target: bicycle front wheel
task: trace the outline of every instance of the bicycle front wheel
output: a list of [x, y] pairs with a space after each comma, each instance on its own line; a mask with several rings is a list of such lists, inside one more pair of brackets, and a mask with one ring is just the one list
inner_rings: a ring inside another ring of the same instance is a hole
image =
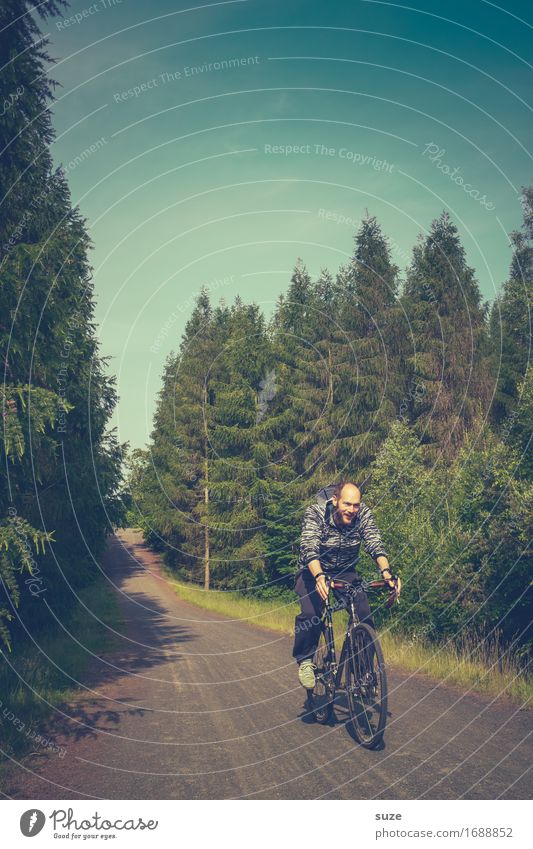
[[333, 701], [335, 696], [334, 679], [333, 673], [331, 669], [331, 650], [327, 638], [327, 630], [322, 628], [317, 649], [313, 658], [313, 663], [315, 667], [315, 686], [312, 692], [311, 697], [312, 708], [314, 716], [317, 722], [324, 724], [328, 723], [331, 718], [333, 710]]
[[345, 638], [348, 642], [346, 654], [345, 678], [350, 718], [355, 737], [362, 746], [371, 749], [376, 747], [382, 742], [387, 716], [387, 682], [383, 654], [375, 631], [366, 623], [358, 623]]

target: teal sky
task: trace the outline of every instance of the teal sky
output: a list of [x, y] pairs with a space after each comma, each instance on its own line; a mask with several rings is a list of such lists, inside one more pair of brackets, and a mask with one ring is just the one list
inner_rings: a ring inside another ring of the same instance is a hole
[[53, 108], [55, 161], [67, 167], [73, 200], [86, 216], [94, 245], [92, 256], [102, 354], [112, 357], [109, 370], [117, 375], [120, 400], [115, 417], [120, 439], [141, 448], [148, 438], [165, 359], [176, 348], [200, 286], [210, 285], [214, 298], [256, 300], [270, 314], [277, 297], [286, 290], [296, 258], [302, 257], [315, 277], [323, 265], [335, 272], [351, 255], [354, 233], [365, 211], [376, 215], [391, 243], [394, 260], [403, 270], [417, 237], [445, 207], [455, 220], [484, 297], [490, 300], [506, 276], [510, 258], [507, 233], [521, 225], [520, 188], [531, 181], [531, 42], [533, 18], [529, 3], [510, 0], [502, 7], [484, 0], [441, 2], [414, 0], [411, 6], [373, 0], [319, 3], [296, 0], [236, 0], [219, 3], [123, 0], [72, 3], [65, 17], [45, 21], [51, 53], [58, 61], [50, 73], [60, 83]]

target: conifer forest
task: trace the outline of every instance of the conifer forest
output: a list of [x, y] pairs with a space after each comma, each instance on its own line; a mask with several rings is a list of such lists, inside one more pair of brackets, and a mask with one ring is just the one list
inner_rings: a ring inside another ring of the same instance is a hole
[[[2, 114], [0, 118], [2, 215], [0, 225], [0, 312], [3, 370], [1, 391], [3, 461], [0, 473], [0, 641], [6, 654], [29, 641], [53, 620], [68, 615], [78, 589], [90, 587], [99, 575], [98, 560], [115, 528], [138, 527], [177, 578], [208, 591], [230, 591], [263, 599], [292, 600], [302, 514], [321, 486], [344, 479], [357, 481], [378, 522], [392, 566], [403, 581], [402, 605], [393, 626], [404, 635], [422, 632], [436, 644], [467, 632], [498, 644], [528, 666], [532, 647], [531, 541], [533, 534], [533, 369], [531, 365], [531, 311], [533, 296], [533, 189], [523, 180], [520, 229], [509, 233], [507, 276], [493, 301], [483, 300], [475, 270], [468, 264], [458, 222], [437, 203], [404, 268], [396, 265], [388, 234], [370, 209], [348, 237], [350, 260], [314, 275], [295, 251], [293, 272], [272, 313], [238, 297], [227, 302], [204, 289], [196, 300], [164, 366], [150, 437], [144, 448], [131, 448], [110, 424], [118, 399], [112, 368], [99, 349], [88, 225], [71, 199], [67, 174], [51, 159], [53, 83], [44, 69], [50, 59], [35, 17], [20, 14], [7, 37], [0, 32]], [[63, 3], [50, 0], [39, 5], [41, 23], [62, 10]], [[3, 17], [11, 19], [28, 4], [13, 0], [1, 3]], [[362, 571], [375, 575], [372, 560], [363, 557]]]

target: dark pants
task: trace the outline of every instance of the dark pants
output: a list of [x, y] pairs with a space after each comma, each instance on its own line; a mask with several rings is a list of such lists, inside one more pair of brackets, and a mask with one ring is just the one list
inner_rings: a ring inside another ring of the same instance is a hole
[[[298, 663], [306, 659], [312, 659], [318, 645], [321, 629], [321, 618], [324, 608], [324, 602], [320, 597], [316, 589], [315, 580], [307, 568], [297, 576], [294, 588], [299, 597], [301, 609], [301, 613], [295, 617], [295, 636], [293, 652], [293, 656]], [[374, 626], [368, 601], [367, 595], [362, 589], [355, 595], [355, 607], [360, 620], [366, 622], [372, 627]], [[352, 583], [360, 577], [353, 571], [336, 574], [337, 578]], [[337, 599], [341, 598], [342, 592], [338, 590], [333, 590]]]

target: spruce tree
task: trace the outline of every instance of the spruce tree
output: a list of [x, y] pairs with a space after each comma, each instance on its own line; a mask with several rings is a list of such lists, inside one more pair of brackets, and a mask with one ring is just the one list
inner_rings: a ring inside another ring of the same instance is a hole
[[507, 420], [507, 427], [511, 443], [514, 447], [519, 458], [519, 464], [518, 475], [533, 482], [533, 366], [529, 364], [523, 381], [517, 385], [519, 404], [514, 415]]
[[527, 367], [531, 360], [532, 347], [533, 273], [533, 188], [524, 188], [522, 192], [523, 224], [521, 231], [514, 231], [510, 236], [513, 252], [508, 280], [504, 284], [502, 291], [494, 301], [490, 318], [490, 331], [493, 354], [493, 369], [498, 384], [492, 410], [493, 421], [499, 427], [505, 427], [504, 423], [507, 418], [515, 415], [519, 403], [518, 386], [524, 379]]
[[217, 586], [246, 588], [261, 585], [265, 578], [265, 545], [263, 521], [264, 507], [268, 492], [266, 480], [270, 451], [261, 438], [262, 428], [258, 405], [259, 388], [268, 367], [268, 347], [264, 319], [256, 305], [244, 305], [238, 297], [230, 311], [228, 335], [219, 354], [220, 366], [217, 370], [209, 435], [212, 456], [209, 486], [209, 507], [207, 513], [214, 546], [213, 568]]
[[148, 450], [140, 456], [140, 469], [132, 470], [131, 482], [133, 495], [142, 517], [146, 540], [156, 537], [168, 563], [187, 579], [202, 583], [207, 591], [211, 584], [211, 533], [209, 521], [209, 496], [211, 481], [211, 466], [213, 454], [209, 433], [214, 399], [214, 381], [221, 362], [218, 355], [224, 334], [225, 315], [223, 310], [213, 311], [207, 291], [202, 290], [184, 330], [178, 355], [168, 355]]
[[403, 301], [411, 329], [414, 347], [409, 362], [412, 376], [409, 394], [409, 414], [423, 443], [427, 445], [426, 453], [433, 455], [441, 452], [448, 458], [455, 456], [467, 431], [479, 414], [484, 415], [488, 405], [491, 387], [486, 336], [485, 312], [474, 272], [467, 264], [458, 233], [448, 214], [444, 212], [439, 219], [434, 220], [429, 234], [415, 246], [405, 288]]
[[60, 0], [45, 0], [36, 7], [25, 0], [3, 0], [0, 7], [0, 101], [2, 105], [0, 119], [0, 147], [1, 152], [0, 190], [0, 261], [16, 243], [35, 241], [28, 237], [27, 231], [46, 194], [49, 175], [53, 166], [49, 147], [54, 138], [48, 108], [55, 84], [46, 71], [50, 58], [47, 51], [47, 40], [42, 38], [35, 12], [44, 20], [58, 13], [66, 4]]
[[[49, 146], [54, 137], [49, 110], [52, 84], [43, 69], [49, 58], [28, 2], [8, 2], [1, 9], [0, 57], [3, 62], [0, 83], [4, 97], [0, 128], [2, 145], [0, 275], [0, 341], [3, 353], [4, 419], [4, 448], [11, 461], [0, 476], [0, 505], [4, 514], [17, 516], [28, 539], [45, 540], [37, 559], [51, 605], [63, 616], [73, 603], [72, 589], [95, 579], [94, 561], [103, 551], [106, 533], [122, 519], [121, 458], [124, 447], [106, 427], [116, 402], [115, 379], [106, 375], [107, 360], [99, 355], [94, 322], [94, 303], [88, 254], [90, 245], [84, 220], [72, 206], [65, 176], [53, 170]], [[27, 593], [20, 594], [19, 618], [36, 627], [47, 622], [47, 606], [33, 604]], [[20, 553], [7, 525], [3, 522], [4, 544], [3, 564], [20, 562]], [[45, 2], [37, 9], [43, 18], [58, 12], [63, 3]], [[10, 583], [4, 582], [8, 606], [17, 600]]]
[[303, 491], [309, 490], [309, 477], [315, 461], [311, 456], [312, 449], [317, 443], [316, 426], [320, 421], [328, 389], [328, 373], [316, 344], [321, 341], [320, 319], [321, 315], [316, 290], [306, 267], [299, 258], [294, 269], [287, 295], [280, 299], [273, 321], [273, 345], [277, 368], [277, 379], [279, 390], [274, 403], [277, 414], [287, 410], [286, 423], [286, 434], [288, 454], [295, 475], [300, 481]]
[[[407, 381], [404, 361], [405, 330], [398, 298], [398, 269], [392, 262], [387, 241], [375, 217], [367, 217], [363, 221], [355, 239], [355, 252], [349, 270], [349, 279], [342, 307], [343, 327], [349, 339], [345, 360], [346, 379], [342, 383], [341, 402], [345, 410], [345, 421], [341, 434], [345, 444], [344, 465], [355, 470], [360, 479], [366, 477], [371, 463], [388, 432], [390, 424], [397, 416]], [[351, 370], [351, 380], [346, 373]]]
[[323, 268], [314, 287], [315, 297], [315, 349], [317, 353], [309, 379], [312, 375], [319, 392], [317, 398], [320, 408], [319, 416], [311, 422], [307, 467], [309, 487], [313, 493], [328, 482], [342, 477], [351, 458], [347, 450], [345, 434], [351, 432], [353, 398], [357, 377], [354, 362], [352, 340], [344, 327], [345, 317], [343, 308], [346, 302], [345, 291], [339, 281], [339, 276], [335, 280], [327, 269]]

